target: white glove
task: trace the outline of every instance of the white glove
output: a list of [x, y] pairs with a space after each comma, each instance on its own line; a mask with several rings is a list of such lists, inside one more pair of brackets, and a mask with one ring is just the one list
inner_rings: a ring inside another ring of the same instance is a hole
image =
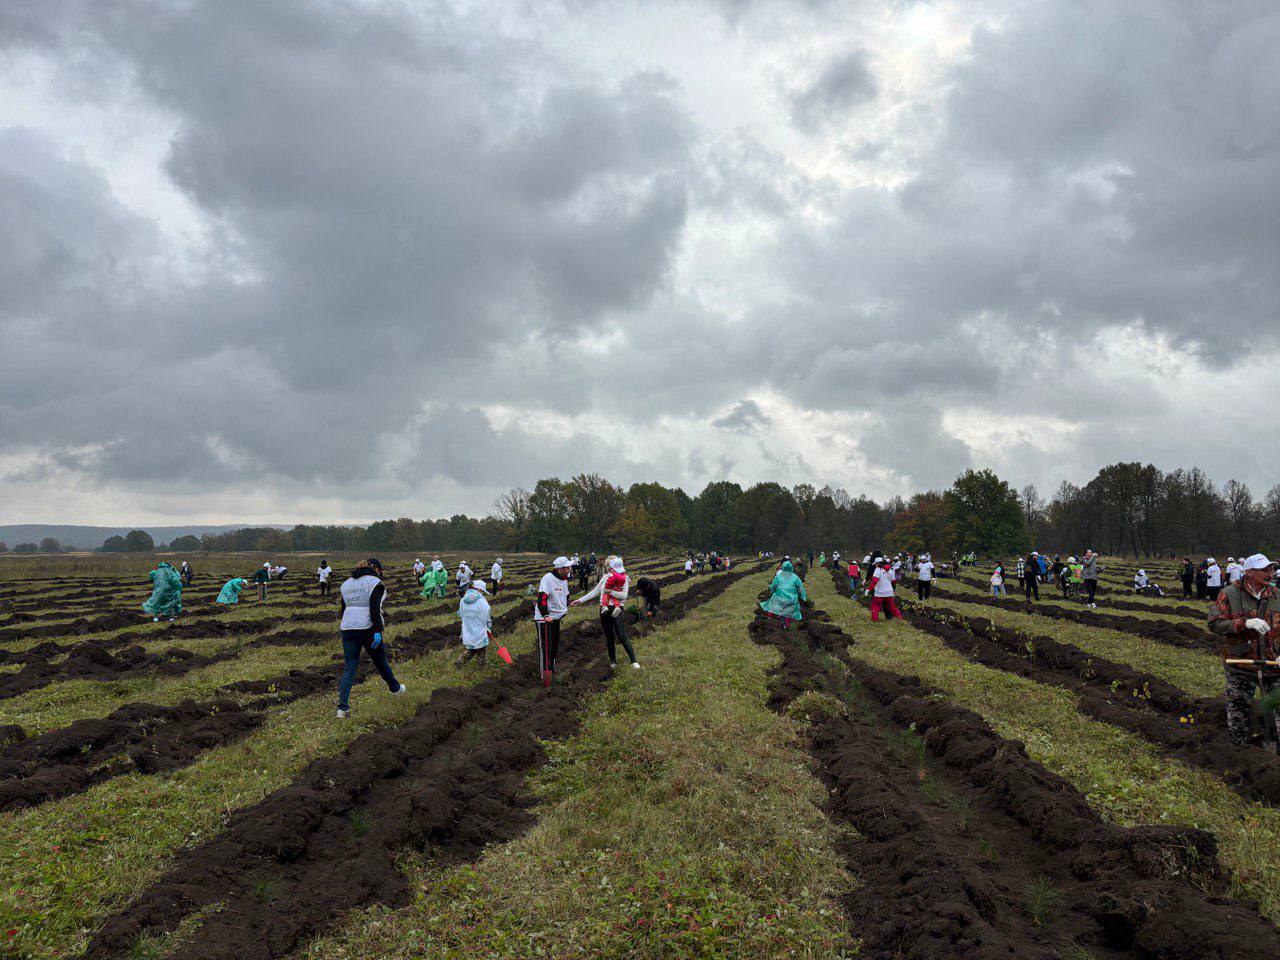
[[1247, 620], [1245, 626], [1249, 629], [1254, 631], [1259, 634], [1264, 635], [1268, 634], [1271, 628], [1267, 622], [1260, 618], [1255, 617]]

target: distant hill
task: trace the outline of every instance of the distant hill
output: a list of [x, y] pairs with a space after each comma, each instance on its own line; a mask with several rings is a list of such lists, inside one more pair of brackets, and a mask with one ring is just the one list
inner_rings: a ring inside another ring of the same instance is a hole
[[214, 534], [247, 527], [266, 527], [273, 526], [283, 529], [290, 529], [282, 525], [239, 523], [223, 525], [158, 526], [143, 524], [132, 526], [98, 526], [43, 524], [26, 524], [0, 525], [0, 538], [11, 550], [16, 544], [25, 542], [38, 543], [45, 537], [54, 537], [65, 547], [95, 548], [102, 545], [103, 541], [112, 536], [123, 536], [133, 529], [144, 529], [158, 543], [168, 543], [177, 537], [187, 535], [201, 536], [207, 533]]

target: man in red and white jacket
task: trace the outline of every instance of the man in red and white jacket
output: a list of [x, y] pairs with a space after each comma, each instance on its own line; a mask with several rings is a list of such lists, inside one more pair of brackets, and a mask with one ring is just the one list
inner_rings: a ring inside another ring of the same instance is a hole
[[572, 567], [571, 560], [561, 555], [553, 563], [553, 569], [542, 577], [539, 587], [534, 612], [534, 619], [537, 632], [537, 650], [540, 674], [545, 687], [550, 687], [553, 679], [561, 629], [561, 621], [567, 611], [570, 588], [568, 582]]

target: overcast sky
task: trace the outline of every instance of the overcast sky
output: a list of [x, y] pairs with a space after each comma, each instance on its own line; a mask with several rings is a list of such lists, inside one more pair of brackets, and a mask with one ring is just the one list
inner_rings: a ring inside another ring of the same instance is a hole
[[696, 493], [710, 479], [827, 483], [880, 498], [948, 484], [962, 468], [986, 466], [1045, 493], [1119, 459], [1204, 467], [1218, 483], [1234, 476], [1264, 493], [1280, 464], [1280, 10], [1274, 0], [751, 1], [379, 2], [372, 0], [3, 0], [0, 28], [0, 522], [348, 521], [486, 512], [502, 489], [592, 470], [622, 483], [654, 479]]

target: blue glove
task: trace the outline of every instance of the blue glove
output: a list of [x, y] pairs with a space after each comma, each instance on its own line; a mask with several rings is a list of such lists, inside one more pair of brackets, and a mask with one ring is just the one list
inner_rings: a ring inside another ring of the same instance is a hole
[[383, 638], [381, 632], [374, 633], [373, 642], [370, 648], [375, 649], [381, 645]]

